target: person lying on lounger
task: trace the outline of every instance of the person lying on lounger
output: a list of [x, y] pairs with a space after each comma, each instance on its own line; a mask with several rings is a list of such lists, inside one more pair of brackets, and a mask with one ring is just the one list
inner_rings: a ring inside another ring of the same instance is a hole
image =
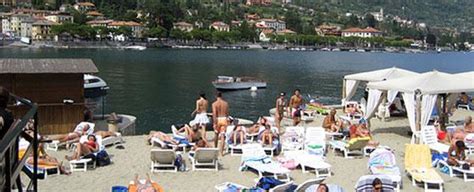
[[186, 139], [190, 142], [194, 142], [198, 141], [201, 136], [203, 135], [198, 125], [196, 124], [191, 125], [191, 126], [187, 124], [183, 124], [185, 125], [179, 125], [175, 127], [177, 128], [179, 133], [184, 133], [185, 136], [186, 134]]
[[178, 145], [179, 143], [170, 136], [160, 131], [150, 131], [150, 132], [146, 139], [147, 143], [151, 145], [151, 139], [155, 137], [166, 143], [171, 144]]
[[465, 163], [467, 163], [469, 166], [473, 166], [474, 165], [474, 161], [472, 160], [467, 159], [466, 156], [465, 152], [466, 148], [464, 141], [458, 140], [460, 141], [456, 141], [455, 144], [452, 144], [449, 149], [448, 152], [448, 156], [447, 163], [452, 166], [459, 166]]
[[195, 151], [200, 148], [208, 148], [210, 147], [208, 143], [205, 139], [201, 138], [199, 138], [199, 139], [196, 143], [192, 148], [192, 151]]
[[372, 140], [373, 139], [371, 135], [370, 131], [367, 127], [367, 122], [363, 119], [361, 119], [358, 125], [352, 125], [349, 132], [350, 132], [350, 139], [369, 137], [371, 138], [371, 139], [367, 145], [367, 146], [371, 146], [376, 147], [379, 145], [379, 142]]
[[73, 132], [67, 134], [48, 136], [47, 139], [55, 140], [59, 140], [60, 143], [67, 142], [72, 142], [70, 143], [77, 142], [78, 142], [81, 136], [84, 135], [89, 135], [93, 133], [95, 125], [94, 123], [86, 122], [80, 122], [75, 128]]
[[70, 161], [71, 160], [78, 160], [81, 156], [85, 156], [92, 153], [97, 152], [99, 149], [99, 145], [96, 140], [96, 137], [93, 135], [88, 135], [87, 140], [86, 142], [80, 143], [76, 143], [76, 149], [71, 157], [66, 155], [65, 158]]

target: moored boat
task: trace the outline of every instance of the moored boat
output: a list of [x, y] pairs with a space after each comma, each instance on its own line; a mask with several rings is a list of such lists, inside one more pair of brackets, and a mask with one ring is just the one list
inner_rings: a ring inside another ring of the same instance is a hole
[[107, 91], [109, 88], [104, 80], [99, 77], [93, 75], [85, 74], [84, 77], [84, 97], [87, 98], [93, 98], [103, 96], [107, 94]]
[[216, 89], [221, 90], [234, 90], [249, 89], [252, 87], [262, 88], [266, 88], [266, 82], [262, 80], [252, 77], [240, 77], [222, 76], [218, 76], [218, 78], [214, 81], [212, 83]]

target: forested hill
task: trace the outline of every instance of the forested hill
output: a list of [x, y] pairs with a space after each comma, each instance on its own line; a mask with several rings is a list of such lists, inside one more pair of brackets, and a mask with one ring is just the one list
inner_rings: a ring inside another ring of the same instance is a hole
[[377, 11], [383, 7], [385, 15], [390, 14], [388, 15], [398, 16], [420, 22], [424, 22], [431, 26], [444, 27], [451, 27], [461, 29], [469, 29], [474, 27], [474, 0], [293, 0], [294, 4], [312, 8], [316, 10], [327, 11], [332, 12], [332, 11], [341, 13], [348, 12], [364, 15], [365, 13]]

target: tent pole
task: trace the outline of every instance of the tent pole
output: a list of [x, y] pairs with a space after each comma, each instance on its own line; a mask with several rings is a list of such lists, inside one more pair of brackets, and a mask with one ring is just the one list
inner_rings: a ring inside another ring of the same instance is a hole
[[442, 104], [443, 108], [442, 106], [442, 111], [440, 119], [441, 119], [441, 123], [440, 126], [441, 130], [446, 131], [446, 122], [448, 121], [448, 117], [446, 109], [447, 99], [447, 94], [441, 94], [441, 95], [443, 99]]
[[345, 92], [346, 88], [346, 81], [347, 80], [343, 79], [342, 94], [341, 103], [342, 107], [343, 105], [343, 111], [344, 109], [345, 105], [342, 101], [344, 98], [345, 100], [346, 94], [346, 90]]
[[[416, 105], [415, 104], [416, 110], [416, 117], [415, 115], [416, 123], [416, 131], [419, 132], [421, 131], [421, 95], [419, 91], [415, 91]], [[419, 142], [421, 143], [421, 139]], [[416, 141], [415, 142], [416, 144]]]

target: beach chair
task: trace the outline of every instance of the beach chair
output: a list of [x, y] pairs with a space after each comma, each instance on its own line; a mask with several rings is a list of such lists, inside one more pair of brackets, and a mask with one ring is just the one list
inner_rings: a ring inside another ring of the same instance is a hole
[[255, 170], [258, 174], [260, 178], [266, 175], [270, 175], [277, 179], [284, 181], [290, 181], [290, 177], [289, 175], [290, 171], [286, 168], [281, 166], [281, 164], [277, 162], [272, 160], [265, 152], [260, 144], [247, 144], [242, 147], [241, 165], [240, 170], [242, 171], [248, 168]]
[[[242, 145], [244, 144], [234, 144], [232, 138], [233, 140], [232, 136], [233, 130], [235, 126], [233, 125], [231, 125], [226, 127], [225, 137], [226, 151], [230, 152], [231, 154], [231, 156], [241, 155], [242, 149]], [[244, 130], [244, 137], [246, 137], [244, 142], [250, 142], [247, 138], [247, 134]]]
[[[218, 171], [218, 156], [219, 150], [216, 148], [199, 148], [193, 153], [189, 153], [189, 158], [191, 162], [193, 171], [198, 170], [205, 170]], [[210, 168], [204, 168], [206, 167], [212, 167]]]
[[437, 133], [436, 129], [434, 126], [430, 125], [431, 126], [426, 126], [422, 127], [420, 134], [422, 144], [427, 144], [431, 150], [435, 151], [439, 153], [447, 153], [449, 149], [449, 145], [448, 145], [438, 142]]
[[348, 141], [348, 142], [336, 140], [331, 141], [330, 144], [334, 152], [336, 149], [343, 152], [344, 158], [352, 158], [352, 157], [348, 155], [360, 153], [364, 154], [363, 150], [369, 142], [370, 141], [370, 137], [363, 137], [359, 138], [354, 138]]
[[395, 187], [390, 177], [383, 175], [367, 175], [360, 177], [358, 181], [355, 186], [355, 188], [356, 192], [369, 192], [373, 190], [372, 187], [373, 180], [377, 178], [381, 180], [382, 184], [382, 191], [385, 192], [393, 192], [395, 191]]
[[214, 188], [219, 192], [235, 192], [242, 191], [250, 188], [239, 184], [238, 184], [231, 182], [225, 182], [220, 184], [214, 186]]
[[[416, 182], [420, 182], [424, 184], [424, 191], [443, 191], [443, 184], [444, 182], [440, 176], [435, 170], [432, 166], [430, 149], [428, 145], [420, 144], [407, 144], [405, 150], [405, 171], [410, 178], [411, 176], [412, 185], [416, 187]], [[434, 189], [429, 187], [433, 185], [437, 187]]]
[[[362, 108], [357, 101], [349, 101], [345, 102], [345, 107], [344, 112], [348, 118], [349, 117], [352, 121], [353, 120], [359, 119], [363, 117]], [[355, 110], [362, 111], [359, 113], [353, 113], [353, 111], [357, 111]]]
[[[333, 192], [345, 192], [345, 190], [340, 186], [333, 184], [326, 184], [328, 188], [328, 191]], [[314, 185], [309, 185], [306, 189], [302, 190], [304, 189], [299, 189], [297, 188], [296, 192], [315, 192], [317, 189], [319, 185], [320, 184], [312, 184]]]
[[[48, 165], [44, 165], [38, 164], [37, 174], [38, 178], [43, 179], [47, 179], [47, 176], [53, 174], [60, 175], [60, 170], [58, 165], [54, 166]], [[33, 174], [34, 170], [34, 168], [32, 164], [25, 163], [24, 167], [29, 173]]]
[[321, 127], [307, 127], [306, 130], [304, 140], [304, 149], [310, 153], [319, 155], [323, 156], [325, 154], [326, 148], [326, 134], [325, 130]]
[[[69, 161], [71, 172], [78, 171], [82, 171], [86, 172], [88, 167], [95, 169], [96, 167], [96, 162], [94, 159], [90, 158], [81, 157], [80, 159], [74, 160]], [[104, 150], [105, 150], [105, 146], [102, 143], [102, 137], [100, 136], [95, 136], [96, 138], [96, 142], [98, 143], [99, 147], [98, 151], [93, 153], [92, 152], [93, 156], [95, 156], [100, 152]], [[83, 143], [87, 141], [87, 135], [81, 136], [79, 143]]]
[[102, 139], [102, 145], [106, 147], [112, 145], [114, 145], [119, 144], [124, 142], [123, 138], [122, 137], [121, 133], [115, 132], [116, 136], [110, 136]]
[[396, 163], [395, 155], [390, 151], [384, 148], [380, 147], [374, 150], [370, 155], [368, 163], [368, 166], [370, 173], [376, 176], [381, 175], [389, 177], [393, 182], [395, 187], [396, 187], [397, 191], [401, 191], [400, 190], [402, 183], [400, 170]]
[[295, 150], [299, 150], [303, 149], [304, 145], [303, 146], [304, 140], [304, 133], [305, 129], [304, 127], [300, 127], [290, 126], [292, 127], [287, 127], [285, 128], [285, 132], [281, 137], [282, 151]]
[[168, 149], [151, 149], [150, 153], [151, 163], [151, 172], [177, 172], [177, 168], [175, 165], [176, 156], [176, 152], [174, 150]]
[[[472, 167], [468, 167], [470, 168], [469, 170], [465, 169], [461, 169], [463, 168], [459, 166], [452, 166], [448, 164], [446, 160], [439, 160], [436, 165], [438, 167], [436, 168], [444, 169], [442, 168], [447, 169], [450, 177], [461, 176], [462, 176], [465, 182], [467, 182], [474, 181], [474, 168]], [[465, 153], [468, 153], [466, 150]]]
[[306, 169], [309, 168], [315, 170], [316, 178], [325, 178], [330, 176], [331, 174], [331, 166], [329, 163], [325, 162], [322, 156], [310, 154], [308, 151], [301, 150], [299, 151], [286, 151], [284, 152], [284, 156], [288, 159], [293, 159], [296, 163], [300, 165], [303, 173], [307, 173], [310, 172]]
[[[297, 186], [297, 189], [296, 187], [295, 192], [305, 192], [309, 187], [314, 186], [319, 184], [323, 181], [324, 181], [325, 178], [316, 178], [318, 179], [313, 179], [307, 180], [301, 184]], [[315, 191], [314, 189], [313, 191]]]
[[172, 133], [174, 138], [186, 139], [187, 138], [185, 133], [180, 133], [176, 127], [177, 126], [173, 125], [171, 127]]
[[470, 133], [466, 135], [464, 141], [466, 147], [468, 152], [468, 154], [473, 154], [474, 152], [474, 133]]
[[[169, 143], [167, 143], [163, 141], [156, 137], [152, 137], [151, 140], [152, 146], [157, 146], [164, 149], [170, 148], [175, 149], [181, 149], [184, 153], [186, 150], [186, 149], [191, 147], [196, 144], [194, 143], [180, 143], [177, 145]], [[184, 138], [183, 140], [185, 140]]]

